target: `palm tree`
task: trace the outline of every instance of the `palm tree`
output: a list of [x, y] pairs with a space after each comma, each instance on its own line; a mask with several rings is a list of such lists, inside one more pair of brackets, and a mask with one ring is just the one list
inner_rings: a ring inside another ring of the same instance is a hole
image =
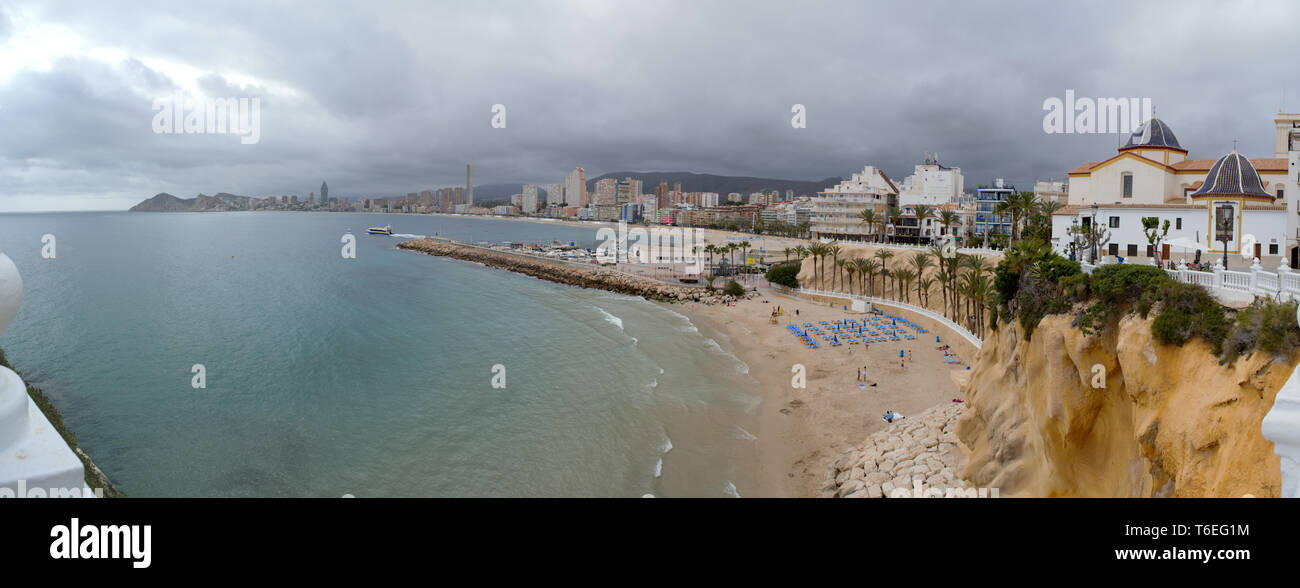
[[832, 268], [836, 270], [835, 274], [833, 274], [831, 282], [831, 291], [835, 291], [835, 285], [836, 277], [840, 272], [835, 268], [840, 267], [838, 263], [838, 257], [842, 250], [840, 246], [837, 243], [833, 242], [828, 246], [828, 252], [833, 258]]
[[918, 302], [921, 298], [921, 289], [919, 278], [925, 278], [925, 271], [932, 266], [932, 259], [929, 253], [922, 252], [917, 252], [909, 260], [915, 270], [915, 275], [918, 279]]
[[874, 260], [863, 258], [858, 258], [853, 261], [858, 268], [858, 272], [863, 283], [863, 288], [860, 290], [869, 296], [874, 296], [874, 278], [880, 265]]
[[838, 263], [842, 270], [847, 274], [848, 292], [851, 297], [854, 293], [854, 275], [856, 271], [856, 265], [852, 262], [854, 260], [846, 259], [844, 260], [839, 260]]
[[874, 237], [875, 233], [874, 229], [877, 219], [873, 208], [868, 207], [861, 211], [859, 218], [863, 224], [867, 225], [868, 233], [869, 236]]
[[742, 266], [748, 268], [748, 255], [749, 249], [751, 245], [749, 241], [742, 241], [737, 245], [742, 251]]
[[922, 204], [914, 205], [914, 215], [918, 222], [918, 235], [917, 233], [918, 244], [920, 243], [920, 239], [924, 231], [925, 221], [934, 215], [934, 209], [930, 206]]
[[910, 302], [910, 283], [916, 278], [916, 274], [913, 270], [905, 268], [896, 269], [896, 275], [900, 285], [900, 295], [899, 299], [905, 301]]
[[880, 261], [880, 273], [882, 277], [882, 295], [885, 290], [884, 284], [888, 269], [888, 260], [894, 256], [892, 252], [886, 249], [878, 249], [874, 254]]
[[791, 254], [794, 250], [791, 248], [787, 247], [783, 249], [783, 252], [785, 256], [785, 261], [788, 262]]
[[868, 277], [869, 264], [874, 262], [864, 258], [856, 258], [850, 260], [855, 269], [859, 282], [858, 292], [866, 296], [868, 291], [866, 285]]
[[819, 242], [815, 242], [810, 244], [807, 248], [808, 253], [814, 260], [814, 277], [815, 289], [822, 289], [822, 284], [821, 282], [822, 268], [820, 261], [824, 256], [825, 252], [825, 245]]
[[924, 297], [923, 299], [919, 293], [918, 298], [918, 303], [923, 307], [928, 308], [928, 299], [930, 291], [935, 281], [932, 277], [923, 277], [918, 280], [918, 291], [924, 293]]
[[950, 210], [944, 210], [940, 212], [939, 219], [945, 228], [945, 235], [952, 235], [952, 225], [960, 221], [960, 215], [954, 211]]
[[709, 274], [711, 277], [715, 275], [713, 260], [714, 254], [718, 252], [717, 246], [713, 244], [708, 244], [704, 247], [704, 251], [709, 254]]

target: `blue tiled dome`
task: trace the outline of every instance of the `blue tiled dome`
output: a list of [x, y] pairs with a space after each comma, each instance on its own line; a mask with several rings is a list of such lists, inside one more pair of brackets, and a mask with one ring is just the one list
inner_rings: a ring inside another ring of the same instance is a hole
[[1159, 119], [1152, 118], [1132, 133], [1128, 141], [1121, 149], [1140, 147], [1167, 147], [1177, 149], [1183, 149], [1169, 126]]
[[1274, 196], [1264, 190], [1262, 180], [1251, 161], [1235, 150], [1219, 159], [1211, 168], [1202, 185], [1191, 197], [1222, 195], [1223, 196], [1252, 196], [1272, 199]]

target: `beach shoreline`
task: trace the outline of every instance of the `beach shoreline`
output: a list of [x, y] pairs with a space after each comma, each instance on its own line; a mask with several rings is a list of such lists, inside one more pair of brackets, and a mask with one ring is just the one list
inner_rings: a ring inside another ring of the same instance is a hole
[[[758, 384], [761, 399], [745, 425], [755, 436], [754, 488], [740, 490], [746, 497], [817, 497], [827, 495], [827, 474], [841, 455], [860, 446], [869, 436], [890, 426], [880, 418], [887, 409], [913, 416], [933, 407], [953, 404], [953, 399], [964, 399], [959, 386], [967, 365], [972, 365], [979, 350], [936, 321], [912, 312], [881, 307], [884, 312], [912, 320], [930, 331], [915, 340], [872, 344], [865, 350], [861, 344], [807, 349], [785, 326], [791, 322], [810, 322], [863, 316], [826, 303], [815, 303], [760, 288], [759, 296], [730, 305], [707, 306], [698, 304], [676, 305], [674, 309], [684, 313], [704, 331], [710, 332], [719, 345], [750, 366], [750, 375]], [[807, 387], [796, 390], [792, 381], [796, 364], [803, 366]], [[945, 364], [940, 344], [949, 344], [962, 363]], [[775, 324], [770, 323], [771, 308], [778, 306], [789, 312]], [[874, 387], [857, 381], [857, 368], [865, 366]], [[899, 349], [904, 351], [904, 367], [900, 367]]]

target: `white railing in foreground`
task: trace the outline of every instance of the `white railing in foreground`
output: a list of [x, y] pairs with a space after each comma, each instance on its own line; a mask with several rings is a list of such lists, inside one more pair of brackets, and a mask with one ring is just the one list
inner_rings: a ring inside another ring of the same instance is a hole
[[[1214, 295], [1221, 296], [1228, 292], [1237, 292], [1257, 296], [1268, 297], [1283, 301], [1300, 300], [1300, 274], [1289, 268], [1284, 261], [1277, 269], [1276, 273], [1264, 271], [1257, 258], [1247, 271], [1231, 271], [1218, 267], [1210, 272], [1189, 269], [1184, 263], [1180, 263], [1176, 269], [1166, 271], [1170, 277], [1183, 283], [1196, 284], [1206, 288]], [[1082, 272], [1091, 274], [1095, 268], [1099, 266], [1081, 262]]]
[[841, 298], [867, 302], [875, 305], [895, 307], [917, 313], [940, 323], [964, 338], [978, 349], [982, 346], [982, 340], [967, 329], [944, 316], [931, 310], [907, 303], [883, 298], [847, 294], [842, 292], [818, 290], [803, 288], [798, 288], [797, 293], [817, 296]]

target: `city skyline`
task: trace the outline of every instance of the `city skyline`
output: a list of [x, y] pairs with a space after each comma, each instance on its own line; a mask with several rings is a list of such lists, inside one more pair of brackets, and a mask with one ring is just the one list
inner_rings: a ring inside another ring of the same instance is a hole
[[[1001, 177], [1017, 185], [1064, 177], [1077, 162], [1120, 143], [1121, 134], [1051, 134], [1043, 132], [1044, 101], [1067, 95], [1151, 99], [1155, 115], [1191, 136], [1186, 148], [1207, 158], [1237, 145], [1248, 156], [1266, 156], [1273, 113], [1300, 110], [1300, 90], [1287, 73], [1285, 56], [1300, 50], [1300, 39], [1288, 32], [1300, 9], [1288, 3], [1207, 7], [1193, 14], [1172, 3], [1048, 6], [1026, 3], [998, 11], [956, 3], [920, 6], [755, 5], [742, 13], [720, 4], [593, 5], [589, 3], [456, 5], [425, 13], [399, 2], [360, 7], [287, 4], [257, 9], [265, 18], [212, 30], [206, 23], [228, 14], [231, 7], [152, 7], [129, 14], [104, 6], [79, 7], [19, 1], [0, 10], [0, 211], [122, 209], [161, 191], [185, 197], [217, 190], [253, 196], [304, 192], [307, 179], [330, 175], [337, 194], [378, 195], [459, 185], [460, 166], [473, 161], [477, 184], [564, 182], [569, 171], [678, 171], [816, 181], [873, 165], [897, 179], [934, 151], [943, 164], [961, 167], [971, 187]], [[234, 136], [156, 133], [150, 127], [153, 100], [180, 94], [202, 98], [260, 98], [260, 141], [247, 145]], [[292, 51], [306, 39], [345, 38], [361, 51]], [[834, 22], [871, 22], [880, 35], [827, 35]], [[647, 51], [626, 39], [660, 30], [665, 51]], [[806, 108], [806, 128], [792, 127], [793, 106]], [[1277, 74], [1263, 77], [1240, 62], [1254, 63]], [[1205, 38], [1231, 40], [1228, 51], [1204, 42]], [[556, 35], [527, 35], [528, 30], [556, 30]], [[1198, 79], [1222, 81], [1208, 89]]]

